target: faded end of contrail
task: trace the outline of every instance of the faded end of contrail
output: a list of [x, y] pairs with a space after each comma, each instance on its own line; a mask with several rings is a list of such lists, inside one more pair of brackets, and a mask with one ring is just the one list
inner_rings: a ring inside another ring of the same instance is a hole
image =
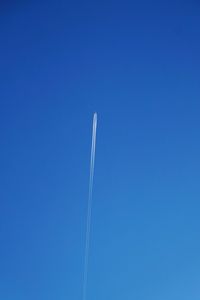
[[95, 156], [96, 140], [97, 120], [97, 113], [95, 112], [93, 116], [92, 136], [91, 154], [90, 163], [90, 168], [89, 187], [88, 199], [87, 218], [86, 232], [85, 251], [84, 269], [83, 288], [83, 300], [86, 300], [87, 289], [88, 269], [89, 256], [90, 236], [91, 223], [92, 205], [92, 200], [93, 182], [94, 172]]

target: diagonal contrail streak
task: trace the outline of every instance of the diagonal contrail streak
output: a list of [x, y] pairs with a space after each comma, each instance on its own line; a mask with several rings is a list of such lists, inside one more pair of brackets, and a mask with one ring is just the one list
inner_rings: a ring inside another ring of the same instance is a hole
[[89, 187], [88, 201], [87, 216], [86, 234], [85, 251], [84, 269], [83, 286], [83, 300], [86, 300], [87, 292], [88, 271], [89, 253], [90, 239], [91, 223], [92, 203], [93, 180], [94, 174], [95, 155], [96, 139], [97, 119], [97, 113], [94, 113], [93, 120], [92, 139], [91, 151], [90, 168]]

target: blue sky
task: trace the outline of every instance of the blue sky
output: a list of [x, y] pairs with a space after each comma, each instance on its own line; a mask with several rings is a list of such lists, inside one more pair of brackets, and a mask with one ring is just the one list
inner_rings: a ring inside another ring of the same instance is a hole
[[98, 114], [97, 144], [88, 289], [88, 299], [103, 300], [196, 300], [200, 298], [200, 214], [200, 138], [200, 84], [200, 5], [198, 1], [146, 1], [63, 1], [36, 0], [32, 1], [1, 1], [0, 10], [0, 183], [0, 300], [47, 300], [81, 299], [88, 186], [92, 117], [95, 110]]

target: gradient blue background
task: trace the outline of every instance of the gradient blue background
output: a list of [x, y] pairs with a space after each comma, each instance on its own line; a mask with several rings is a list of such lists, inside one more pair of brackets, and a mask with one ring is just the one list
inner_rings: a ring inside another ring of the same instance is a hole
[[81, 300], [83, 266], [92, 118], [93, 112], [98, 111], [97, 151], [95, 171], [91, 245], [88, 290], [88, 300], [200, 300], [200, 54], [200, 3], [194, 0], [146, 1], [72, 1], [60, 0], [54, 1], [40, 0], [34, 1], [1, 1], [0, 8], [0, 300]]

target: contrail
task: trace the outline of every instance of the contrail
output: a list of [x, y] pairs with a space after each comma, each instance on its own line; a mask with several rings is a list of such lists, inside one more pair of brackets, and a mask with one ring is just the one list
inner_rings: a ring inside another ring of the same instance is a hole
[[92, 139], [91, 151], [90, 168], [89, 187], [88, 201], [87, 216], [86, 234], [85, 251], [84, 269], [83, 286], [83, 300], [86, 300], [87, 292], [88, 271], [89, 254], [90, 238], [91, 221], [92, 205], [92, 201], [93, 181], [94, 174], [95, 156], [96, 139], [97, 119], [97, 113], [94, 113], [93, 120]]

